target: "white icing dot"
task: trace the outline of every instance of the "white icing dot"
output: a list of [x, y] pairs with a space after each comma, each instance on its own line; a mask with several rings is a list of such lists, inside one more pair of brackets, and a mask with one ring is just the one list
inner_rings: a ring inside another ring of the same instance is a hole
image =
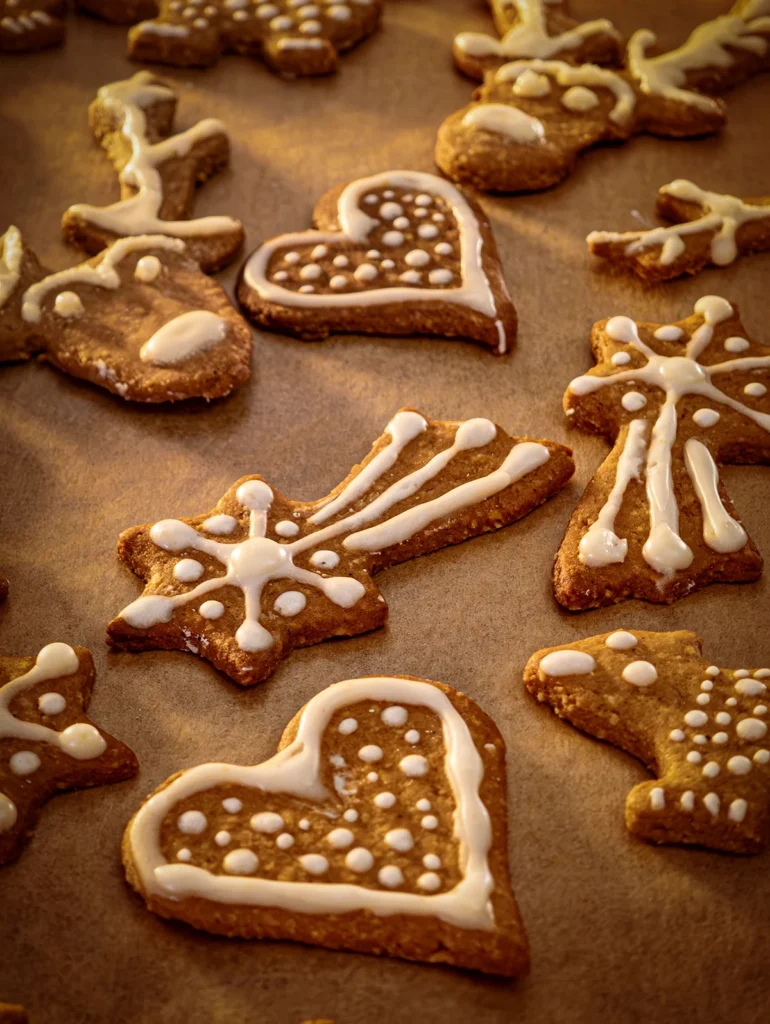
[[705, 735], [697, 735], [693, 737], [693, 741], [698, 744], [703, 744], [707, 743], [707, 739]]
[[402, 852], [407, 852], [413, 848], [414, 843], [410, 830], [403, 828], [397, 828], [387, 832], [385, 836], [386, 844], [393, 849]]
[[746, 800], [741, 798], [736, 798], [731, 803], [728, 812], [728, 818], [731, 820], [739, 823], [743, 821], [745, 816], [748, 805]]
[[381, 256], [381, 252], [375, 249], [370, 249], [372, 250], [367, 251], [366, 256], [367, 259], [379, 259]]
[[363, 202], [368, 205], [372, 205], [378, 202], [378, 197], [374, 194], [369, 194], [364, 197]]
[[689, 763], [694, 764], [699, 764], [702, 760], [702, 755], [697, 751], [690, 751], [687, 755], [686, 759]]
[[348, 717], [341, 721], [338, 727], [338, 732], [344, 735], [349, 735], [356, 731], [358, 727], [358, 723], [356, 719]]
[[358, 811], [352, 808], [350, 808], [344, 812], [343, 817], [347, 822], [352, 823], [356, 822], [359, 816]]
[[367, 745], [358, 750], [358, 756], [360, 760], [367, 762], [376, 762], [382, 759], [383, 753], [381, 747], [374, 745]]
[[399, 763], [399, 767], [404, 774], [410, 777], [419, 777], [423, 776], [428, 772], [429, 766], [427, 759], [420, 755], [411, 754], [403, 758]]
[[758, 382], [751, 382], [743, 388], [745, 394], [751, 397], [761, 397], [765, 395], [767, 391], [766, 386]]
[[372, 280], [377, 277], [379, 272], [373, 264], [369, 263], [363, 263], [358, 266], [354, 272], [354, 278], [360, 282], [364, 283]]
[[199, 561], [189, 558], [185, 558], [177, 562], [172, 573], [179, 582], [193, 582], [200, 578], [204, 572], [204, 567]]
[[401, 245], [404, 240], [404, 235], [399, 231], [395, 230], [391, 230], [384, 233], [382, 239], [383, 243], [388, 246], [393, 247]]
[[725, 350], [731, 353], [738, 353], [746, 350], [750, 344], [748, 340], [744, 338], [736, 336], [726, 338], [724, 345]]
[[445, 219], [444, 215], [438, 212], [432, 214], [431, 218], [434, 222], [439, 223], [443, 222]]
[[693, 420], [699, 427], [706, 428], [711, 427], [720, 421], [720, 414], [715, 410], [708, 408], [702, 408], [697, 410], [693, 414]]
[[397, 218], [393, 222], [393, 227], [403, 231], [407, 230], [410, 226], [410, 222], [408, 218], [402, 216]]
[[669, 739], [676, 742], [682, 742], [685, 738], [685, 733], [680, 729], [673, 729], [669, 734]]
[[240, 812], [244, 806], [240, 799], [233, 797], [222, 799], [222, 806], [228, 813], [235, 814]]
[[767, 714], [768, 709], [766, 705], [759, 705], [755, 706], [752, 713], [756, 716], [762, 716]]
[[84, 307], [80, 298], [75, 292], [69, 291], [64, 291], [56, 296], [54, 304], [54, 310], [57, 315], [63, 318], [67, 319], [81, 316], [84, 312]]
[[265, 4], [261, 4], [257, 7], [255, 12], [257, 17], [261, 19], [273, 18], [279, 12], [280, 8], [276, 5], [272, 3], [267, 3]]
[[387, 790], [376, 795], [374, 799], [375, 805], [380, 808], [388, 809], [395, 805], [397, 799], [395, 795]]
[[425, 250], [417, 249], [409, 251], [404, 258], [407, 264], [412, 267], [421, 267], [430, 262], [430, 256]]
[[344, 767], [346, 764], [344, 757], [334, 754], [336, 755], [331, 755], [329, 759], [330, 763], [336, 767]]
[[221, 617], [224, 613], [225, 609], [224, 604], [216, 600], [209, 600], [204, 602], [199, 609], [199, 613], [204, 619], [211, 620], [215, 620]]
[[716, 777], [720, 772], [720, 767], [718, 763], [714, 761], [709, 761], [703, 766], [702, 773], [705, 777], [712, 778]]
[[186, 834], [200, 834], [207, 828], [207, 821], [206, 817], [202, 812], [195, 810], [189, 810], [181, 814], [177, 821], [177, 825], [180, 831]]
[[736, 732], [739, 738], [750, 741], [755, 741], [761, 739], [767, 734], [768, 728], [765, 722], [752, 718], [744, 719], [737, 723], [736, 728]]
[[725, 705], [733, 707], [737, 705], [737, 701], [735, 697], [726, 698]]
[[659, 340], [674, 341], [678, 340], [682, 336], [683, 332], [682, 329], [673, 325], [665, 325], [660, 327], [654, 332], [654, 336]]
[[713, 688], [713, 682], [710, 680], [703, 680], [700, 685], [701, 690], [706, 692], [710, 692]]
[[396, 727], [402, 726], [406, 723], [408, 716], [406, 709], [400, 706], [395, 705], [387, 708], [381, 713], [381, 719], [386, 725]]
[[454, 274], [450, 270], [442, 268], [438, 268], [430, 271], [428, 276], [430, 284], [441, 285], [450, 283], [453, 279]]
[[685, 713], [684, 720], [687, 725], [693, 727], [703, 726], [708, 721], [707, 716], [703, 711], [697, 710], [692, 710]]
[[285, 617], [293, 617], [303, 611], [307, 603], [306, 595], [298, 591], [287, 591], [278, 596], [274, 603], [274, 609], [280, 614]]
[[394, 865], [387, 865], [378, 871], [378, 880], [384, 887], [392, 889], [397, 887], [403, 884], [404, 878], [400, 869]]
[[[200, 29], [204, 29], [208, 27], [209, 23], [207, 19], [202, 17], [199, 17], [193, 20], [193, 26]], [[248, 17], [247, 11], [238, 11], [232, 16], [238, 20], [242, 20]]]
[[316, 245], [311, 252], [311, 260], [318, 260], [324, 258], [328, 254], [328, 250], [327, 246], [323, 245]]
[[727, 743], [729, 737], [727, 733], [723, 732], [718, 732], [712, 736], [713, 743], [720, 745]]
[[205, 520], [202, 524], [202, 529], [210, 533], [217, 535], [229, 535], [233, 533], [237, 526], [237, 521], [234, 517], [224, 514], [217, 514]]
[[340, 559], [339, 555], [335, 552], [330, 550], [321, 550], [314, 553], [310, 558], [310, 563], [317, 568], [332, 569], [336, 567], [339, 563]]
[[574, 112], [585, 112], [595, 107], [599, 104], [599, 99], [597, 95], [594, 91], [583, 86], [574, 86], [566, 90], [561, 97], [561, 103], [567, 109]]
[[391, 190], [385, 190], [383, 193], [384, 198], [389, 199], [393, 199], [395, 195], [395, 193]]
[[383, 259], [380, 265], [381, 269], [388, 270], [392, 270], [395, 266], [394, 260], [388, 259]]
[[274, 531], [279, 536], [287, 538], [296, 536], [300, 530], [299, 524], [291, 520], [282, 520], [275, 524]]
[[395, 202], [387, 202], [380, 206], [379, 211], [380, 216], [385, 220], [393, 220], [403, 214], [403, 210], [402, 206]]
[[425, 194], [419, 194], [415, 199], [415, 204], [418, 206], [429, 206], [433, 203], [433, 198], [429, 195]]
[[332, 262], [335, 267], [342, 268], [349, 266], [349, 258], [343, 254], [339, 255], [335, 256]]
[[767, 764], [770, 760], [770, 751], [763, 749], [759, 749], [754, 755], [753, 759], [756, 763], [761, 764]]
[[253, 815], [250, 820], [250, 827], [256, 832], [272, 834], [282, 829], [284, 825], [284, 821], [281, 815], [275, 812], [267, 811], [263, 811]]
[[700, 705], [708, 705], [711, 699], [709, 693], [702, 693], [697, 696], [696, 701]]
[[730, 724], [731, 720], [731, 715], [728, 713], [723, 711], [716, 714], [715, 719], [716, 723], [720, 725], [726, 725]]
[[225, 830], [220, 830], [215, 836], [215, 842], [218, 846], [223, 847], [228, 845], [231, 841], [231, 834]]
[[538, 667], [545, 675], [555, 677], [576, 674], [589, 674], [595, 669], [596, 663], [592, 656], [584, 652], [570, 649], [554, 651], [542, 658]]
[[652, 810], [659, 811], [665, 807], [665, 797], [664, 790], [660, 787], [654, 787], [650, 792], [650, 805]]
[[417, 883], [418, 887], [427, 892], [432, 892], [437, 890], [441, 884], [439, 876], [432, 872], [426, 872], [419, 876]]
[[653, 684], [658, 678], [658, 674], [654, 665], [647, 661], [640, 660], [632, 662], [625, 667], [622, 674], [623, 678], [628, 682], [636, 686], [643, 687]]
[[435, 245], [434, 250], [438, 255], [449, 255], [453, 253], [453, 247], [450, 243], [441, 241]]
[[137, 262], [134, 273], [135, 278], [144, 283], [151, 283], [156, 280], [160, 273], [162, 268], [161, 262], [156, 255], [147, 255], [140, 258]]
[[431, 810], [431, 803], [428, 799], [422, 798], [415, 804], [417, 810], [422, 812], [426, 812]]
[[367, 781], [372, 782], [376, 782], [379, 780], [379, 776], [377, 772], [372, 771], [368, 773], [366, 777]]
[[647, 400], [645, 396], [638, 392], [628, 392], [622, 396], [621, 403], [624, 409], [633, 412], [640, 410], [647, 404]]
[[182, 848], [177, 851], [176, 857], [179, 861], [184, 862], [189, 862], [192, 858], [192, 852], [187, 848]]
[[720, 799], [716, 793], [710, 792], [703, 799], [704, 807], [715, 817], [718, 813], [720, 806]]
[[694, 791], [687, 791], [682, 794], [680, 801], [681, 808], [686, 812], [692, 812], [694, 809]]
[[276, 839], [276, 845], [279, 849], [284, 851], [287, 850], [293, 846], [295, 841], [292, 835], [286, 832], [282, 832]]
[[409, 743], [413, 745], [419, 742], [420, 739], [420, 735], [419, 731], [413, 729], [408, 731], [407, 731], [404, 738]]
[[425, 815], [421, 820], [421, 826], [428, 830], [433, 830], [437, 828], [439, 823], [437, 817], [433, 815]]
[[611, 362], [616, 366], [624, 365], [630, 362], [631, 358], [630, 354], [626, 352], [615, 352], [611, 358]]
[[349, 282], [347, 277], [343, 275], [333, 275], [329, 282], [331, 288], [335, 290], [342, 290], [347, 286]]
[[[294, 26], [294, 22], [291, 17], [284, 15], [279, 15], [270, 21], [270, 28], [276, 31], [285, 31], [290, 29]], [[285, 258], [288, 262], [296, 263], [299, 259], [299, 254], [292, 254], [287, 255]], [[297, 255], [297, 260], [289, 260], [289, 255]]]
[[302, 866], [309, 874], [316, 875], [324, 874], [328, 870], [329, 864], [327, 859], [323, 855], [310, 853], [299, 857], [299, 861]]
[[630, 649], [636, 646], [638, 641], [634, 634], [623, 630], [619, 630], [609, 635], [605, 641], [605, 645], [610, 648], [616, 650], [625, 650]]
[[752, 766], [750, 759], [742, 755], [738, 755], [730, 758], [727, 763], [727, 767], [729, 771], [736, 775], [744, 775], [750, 772]]
[[716, 666], [709, 666], [706, 670], [705, 674], [712, 677], [715, 677], [720, 674], [720, 669]]
[[417, 233], [420, 238], [427, 239], [433, 239], [439, 235], [439, 228], [432, 224], [422, 224], [417, 228]]
[[327, 842], [337, 849], [346, 849], [354, 842], [354, 835], [352, 831], [346, 828], [340, 827], [332, 830], [326, 837]]
[[322, 271], [321, 267], [317, 264], [311, 263], [302, 267], [299, 273], [300, 278], [304, 280], [315, 280], [321, 277]]
[[322, 26], [320, 22], [316, 20], [308, 20], [302, 22], [299, 27], [300, 32], [307, 35], [315, 35], [321, 32]]
[[66, 708], [66, 700], [62, 694], [55, 692], [48, 692], [41, 695], [38, 700], [38, 706], [40, 711], [45, 715], [55, 715], [60, 713]]
[[350, 19], [351, 15], [350, 8], [344, 5], [335, 4], [328, 7], [325, 12], [327, 16], [339, 21], [345, 21]]
[[770, 669], [765, 668], [761, 668], [754, 672], [753, 675], [755, 679], [761, 679], [770, 677]]
[[764, 693], [767, 688], [765, 684], [758, 680], [740, 679], [734, 686], [735, 690], [745, 696], [754, 697]]
[[363, 873], [371, 869], [374, 863], [374, 858], [368, 849], [361, 847], [356, 847], [347, 854], [345, 858], [345, 864], [347, 868], [357, 873]]
[[237, 875], [249, 875], [254, 873], [257, 869], [259, 862], [258, 858], [254, 852], [245, 848], [240, 848], [229, 852], [225, 857], [223, 861], [223, 868], [228, 874]]
[[314, 286], [307, 284], [303, 285], [299, 288], [299, 292], [306, 294], [315, 292]]
[[38, 755], [34, 752], [25, 750], [14, 753], [10, 758], [9, 763], [10, 769], [15, 775], [24, 776], [32, 774], [40, 767], [41, 761]]
[[419, 284], [422, 276], [420, 272], [414, 269], [410, 269], [399, 275], [399, 279], [409, 284]]
[[302, 831], [308, 831], [311, 827], [308, 819], [304, 818], [299, 821], [298, 826]]
[[436, 870], [440, 868], [442, 863], [440, 858], [435, 854], [426, 854], [422, 859], [423, 866], [431, 870]]
[[78, 723], [71, 725], [61, 732], [59, 739], [61, 749], [70, 756], [78, 760], [92, 759], [101, 755], [107, 748], [106, 741], [97, 728], [89, 723]]

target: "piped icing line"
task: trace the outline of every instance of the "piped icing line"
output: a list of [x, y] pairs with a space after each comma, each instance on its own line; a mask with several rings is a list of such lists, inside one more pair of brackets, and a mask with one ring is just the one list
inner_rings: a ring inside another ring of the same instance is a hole
[[[289, 579], [316, 588], [338, 607], [351, 608], [365, 595], [365, 586], [353, 577], [338, 576], [326, 577], [293, 564], [296, 556], [344, 534], [343, 547], [350, 551], [378, 551], [401, 543], [441, 517], [481, 501], [501, 491], [548, 460], [549, 448], [535, 442], [520, 442], [514, 445], [497, 470], [453, 488], [439, 497], [413, 507], [366, 530], [360, 528], [387, 514], [393, 506], [415, 494], [429, 481], [439, 475], [459, 452], [482, 448], [493, 441], [498, 431], [491, 421], [479, 418], [459, 423], [452, 445], [433, 456], [426, 464], [399, 479], [357, 511], [285, 544], [266, 537], [267, 515], [273, 500], [273, 490], [263, 481], [249, 480], [239, 487], [235, 498], [250, 511], [249, 539], [233, 545], [204, 536], [193, 527], [178, 520], [162, 520], [150, 529], [150, 539], [161, 549], [172, 552], [193, 549], [209, 554], [227, 568], [224, 575], [206, 579], [189, 591], [172, 596], [146, 594], [125, 607], [119, 616], [132, 628], [145, 628], [171, 620], [174, 610], [224, 586], [239, 586], [245, 597], [245, 617], [234, 636], [240, 648], [247, 651], [267, 650], [274, 643], [271, 633], [259, 622], [262, 590], [269, 580]], [[328, 519], [364, 495], [395, 459], [406, 444], [424, 430], [422, 417], [411, 411], [398, 412], [386, 429], [393, 440], [363, 468], [365, 489], [356, 488], [356, 476], [332, 502], [322, 505], [316, 514]], [[334, 512], [326, 512], [333, 503]]]
[[730, 553], [742, 550], [748, 540], [745, 530], [726, 510], [719, 494], [719, 477], [716, 462], [706, 446], [700, 441], [691, 437], [685, 442], [684, 455], [686, 467], [701, 506], [703, 522], [703, 537], [708, 546], [713, 550], [724, 553]]
[[687, 72], [732, 66], [735, 60], [730, 50], [743, 50], [761, 56], [766, 53], [770, 31], [770, 6], [766, 0], [759, 0], [753, 4], [745, 5], [737, 4], [732, 13], [717, 18], [698, 26], [682, 46], [657, 56], [648, 57], [645, 52], [656, 43], [656, 35], [648, 29], [637, 30], [629, 41], [627, 48], [627, 66], [643, 93], [685, 103], [711, 113], [719, 113], [721, 109], [719, 102], [704, 94], [687, 88]]
[[[682, 356], [663, 356], [652, 350], [639, 336], [637, 324], [626, 316], [613, 317], [606, 323], [606, 332], [612, 340], [628, 345], [646, 357], [646, 365], [605, 375], [589, 374], [574, 379], [567, 390], [577, 395], [586, 395], [606, 386], [625, 383], [642, 383], [665, 392], [665, 399], [654, 422], [645, 467], [647, 497], [650, 514], [650, 530], [642, 551], [643, 557], [652, 568], [664, 575], [686, 568], [693, 562], [693, 553], [679, 535], [679, 513], [672, 475], [672, 452], [677, 434], [677, 404], [685, 395], [696, 395], [736, 410], [770, 433], [770, 414], [758, 412], [726, 394], [711, 382], [712, 375], [726, 372], [730, 369], [770, 368], [770, 357], [751, 357], [709, 365], [699, 363], [698, 358], [713, 339], [714, 326], [732, 316], [733, 309], [725, 299], [717, 296], [704, 296], [695, 303], [695, 312], [703, 316], [704, 322], [693, 333]], [[717, 514], [703, 456], [696, 448], [690, 462], [699, 469], [698, 479], [708, 500], [708, 514]], [[710, 527], [703, 535], [708, 546], [719, 541]]]
[[76, 760], [89, 760], [99, 756], [105, 751], [107, 743], [97, 729], [89, 723], [76, 723], [59, 732], [47, 726], [18, 719], [9, 711], [10, 705], [19, 694], [40, 682], [70, 676], [78, 671], [80, 664], [77, 654], [69, 645], [62, 643], [52, 643], [41, 649], [31, 670], [0, 687], [0, 738], [11, 738], [48, 743]]
[[[340, 682], [315, 695], [302, 712], [294, 742], [261, 765], [245, 767], [223, 764], [207, 764], [188, 770], [144, 803], [128, 828], [127, 836], [134, 866], [145, 890], [173, 901], [193, 896], [220, 903], [275, 907], [309, 913], [341, 913], [365, 909], [382, 916], [397, 914], [434, 916], [459, 927], [490, 930], [496, 926], [490, 899], [495, 883], [487, 861], [492, 838], [489, 815], [478, 793], [485, 771], [466, 723], [442, 691], [427, 683], [391, 677], [371, 677]], [[244, 785], [270, 793], [283, 793], [311, 801], [334, 799], [320, 781], [321, 740], [333, 713], [360, 700], [380, 700], [399, 705], [416, 704], [432, 709], [441, 719], [445, 756], [444, 766], [455, 800], [453, 835], [459, 846], [460, 881], [451, 891], [430, 895], [377, 890], [339, 883], [318, 884], [218, 875], [189, 864], [167, 862], [161, 851], [160, 834], [163, 821], [175, 805], [189, 797], [220, 784]]]
[[494, 56], [508, 58], [550, 58], [564, 50], [574, 50], [590, 37], [601, 33], [610, 34], [619, 39], [619, 34], [610, 21], [604, 18], [587, 21], [557, 35], [549, 35], [547, 27], [547, 5], [554, 0], [511, 0], [517, 16], [517, 21], [500, 40], [484, 33], [464, 32], [455, 37], [454, 44], [458, 50], [471, 56], [479, 57]]
[[116, 291], [122, 281], [116, 267], [124, 259], [133, 252], [149, 249], [163, 249], [180, 253], [185, 251], [185, 242], [165, 235], [138, 235], [119, 239], [102, 252], [98, 264], [85, 263], [50, 275], [30, 286], [22, 297], [22, 318], [28, 322], [38, 322], [42, 314], [42, 303], [46, 295], [52, 290], [77, 284], [87, 284]]
[[576, 67], [560, 61], [534, 59], [515, 61], [502, 66], [495, 72], [495, 82], [514, 82], [527, 71], [543, 74], [552, 78], [563, 87], [581, 86], [603, 88], [610, 90], [615, 97], [615, 103], [608, 116], [614, 122], [621, 124], [627, 123], [633, 115], [637, 99], [636, 93], [630, 84], [618, 74], [610, 70], [591, 64], [584, 64]]
[[227, 333], [227, 322], [221, 317], [207, 310], [192, 310], [179, 315], [166, 323], [145, 342], [139, 353], [140, 359], [144, 362], [163, 367], [175, 365], [209, 349], [223, 340]]
[[[354, 181], [343, 190], [338, 201], [338, 213], [341, 230], [336, 232], [309, 231], [278, 236], [257, 249], [246, 262], [243, 272], [243, 281], [263, 299], [282, 305], [306, 308], [339, 308], [385, 304], [444, 301], [466, 306], [487, 317], [497, 317], [497, 306], [492, 288], [483, 268], [483, 239], [477, 217], [460, 191], [451, 183], [434, 175], [403, 170], [383, 173]], [[461, 251], [461, 286], [454, 288], [393, 287], [369, 289], [339, 294], [316, 294], [293, 291], [267, 279], [267, 269], [276, 250], [299, 246], [352, 242], [363, 244], [372, 230], [379, 222], [361, 209], [359, 204], [366, 192], [383, 187], [391, 186], [439, 196], [450, 205], [459, 230]]]
[[150, 71], [140, 71], [129, 79], [108, 84], [99, 89], [97, 96], [100, 103], [122, 121], [122, 132], [131, 147], [131, 158], [119, 174], [120, 184], [136, 189], [135, 194], [106, 207], [78, 204], [71, 206], [67, 212], [120, 236], [142, 234], [163, 233], [185, 237], [228, 233], [240, 229], [239, 222], [227, 216], [212, 216], [183, 221], [167, 221], [159, 218], [164, 196], [159, 166], [170, 159], [187, 156], [196, 142], [227, 133], [224, 125], [216, 119], [204, 119], [185, 131], [155, 143], [148, 142], [145, 108], [160, 100], [173, 100], [176, 96], [171, 89], [155, 82]]
[[18, 285], [20, 279], [23, 250], [22, 237], [19, 229], [11, 224], [6, 231], [2, 238], [2, 246], [0, 250], [0, 310], [4, 306]]
[[770, 219], [770, 206], [752, 205], [732, 195], [708, 192], [687, 179], [678, 179], [660, 188], [659, 193], [700, 205], [704, 212], [697, 219], [663, 227], [658, 227], [647, 230], [623, 232], [593, 231], [586, 238], [587, 244], [616, 243], [626, 242], [625, 254], [630, 255], [660, 247], [658, 262], [662, 265], [670, 265], [685, 251], [685, 237], [708, 231], [714, 233], [710, 245], [711, 261], [718, 266], [726, 266], [733, 262], [738, 255], [736, 235], [740, 227], [755, 220]]

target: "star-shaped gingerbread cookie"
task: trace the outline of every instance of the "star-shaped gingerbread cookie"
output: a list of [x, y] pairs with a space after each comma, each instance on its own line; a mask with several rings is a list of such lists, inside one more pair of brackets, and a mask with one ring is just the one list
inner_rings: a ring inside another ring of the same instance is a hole
[[136, 774], [139, 765], [132, 751], [88, 720], [85, 711], [91, 696], [95, 675], [92, 656], [86, 649], [53, 642], [43, 648], [36, 657], [0, 657], [0, 865], [14, 860], [31, 837], [40, 807], [51, 797], [61, 791], [121, 781]]
[[153, 912], [213, 933], [248, 938], [290, 939], [332, 948], [390, 955], [511, 976], [528, 972], [527, 942], [510, 885], [507, 862], [507, 813], [504, 742], [494, 723], [468, 697], [442, 684], [409, 677], [370, 677], [344, 681], [319, 692], [288, 724], [275, 757], [252, 767], [207, 763], [172, 776], [139, 809], [126, 830], [122, 851], [128, 879]]
[[73, 376], [84, 379], [134, 402], [170, 402], [196, 397], [211, 399], [224, 396], [247, 380], [250, 374], [251, 330], [232, 306], [224, 291], [189, 257], [184, 241], [164, 235], [132, 236], [120, 239], [86, 263], [49, 275], [42, 269], [15, 226], [0, 238], [0, 361], [24, 359], [36, 354]]
[[211, 513], [185, 519], [170, 519], [126, 530], [119, 539], [118, 556], [146, 582], [145, 592], [108, 625], [108, 642], [123, 650], [178, 649], [200, 654], [242, 686], [254, 685], [269, 676], [293, 648], [317, 643], [328, 637], [358, 635], [385, 624], [388, 608], [371, 576], [397, 563], [513, 523], [549, 498], [565, 484], [575, 470], [569, 449], [552, 442], [513, 438], [486, 418], [457, 422], [428, 421], [420, 413], [406, 409], [396, 413], [368, 455], [328, 497], [312, 502], [296, 502], [283, 496], [258, 476], [236, 481]]
[[531, 693], [581, 730], [621, 747], [643, 762], [657, 779], [634, 786], [626, 801], [626, 825], [632, 833], [651, 842], [695, 844], [738, 853], [757, 853], [770, 842], [770, 738], [768, 734], [768, 668], [721, 669], [703, 659], [701, 638], [688, 630], [666, 633], [630, 629], [592, 637], [573, 644], [543, 649], [531, 657], [524, 672], [525, 685]]
[[591, 608], [635, 597], [668, 604], [712, 583], [754, 580], [761, 574], [762, 558], [740, 522], [719, 476], [719, 463], [760, 463], [770, 461], [770, 348], [750, 339], [735, 308], [725, 298], [704, 295], [689, 318], [673, 324], [638, 323], [624, 315], [596, 323], [590, 340], [598, 366], [570, 383], [563, 402], [572, 425], [615, 442], [613, 450], [588, 485], [573, 514], [553, 568], [556, 600], [571, 610]]

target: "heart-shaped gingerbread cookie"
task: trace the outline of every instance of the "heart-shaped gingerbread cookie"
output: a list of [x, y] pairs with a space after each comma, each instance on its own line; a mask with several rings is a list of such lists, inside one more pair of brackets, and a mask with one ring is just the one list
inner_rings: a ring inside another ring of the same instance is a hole
[[433, 175], [410, 171], [393, 171], [354, 181], [323, 196], [314, 213], [315, 230], [279, 236], [264, 243], [245, 263], [238, 291], [239, 299], [252, 320], [259, 325], [289, 332], [305, 340], [323, 339], [332, 331], [402, 335], [422, 334], [469, 338], [501, 354], [509, 350], [516, 333], [516, 314], [503, 278], [491, 228], [479, 206], [456, 186]]
[[337, 683], [315, 696], [288, 725], [276, 756], [254, 767], [207, 763], [173, 776], [144, 803], [127, 828], [122, 849], [128, 878], [153, 911], [215, 933], [252, 938], [294, 939], [322, 946], [388, 954], [508, 975], [526, 973], [529, 953], [508, 876], [504, 741], [493, 722], [467, 697], [442, 684], [406, 677], [370, 677]]

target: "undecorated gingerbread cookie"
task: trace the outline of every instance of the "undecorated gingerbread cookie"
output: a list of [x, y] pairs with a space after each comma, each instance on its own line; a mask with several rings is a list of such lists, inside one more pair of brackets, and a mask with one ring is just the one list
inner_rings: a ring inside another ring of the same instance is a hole
[[480, 80], [486, 72], [507, 61], [523, 58], [560, 59], [573, 63], [620, 64], [622, 57], [622, 38], [608, 19], [600, 18], [580, 23], [568, 15], [568, 0], [489, 0], [496, 27], [503, 38], [499, 40], [486, 33], [464, 32], [455, 37], [453, 48], [455, 62], [461, 71]]
[[190, 67], [211, 65], [224, 53], [238, 53], [263, 59], [270, 69], [290, 76], [326, 74], [337, 70], [340, 53], [353, 47], [377, 29], [383, 0], [318, 0], [317, 4], [296, 0], [160, 0], [158, 17], [134, 26], [129, 33], [129, 53], [134, 59]]
[[533, 191], [552, 186], [571, 173], [582, 150], [600, 143], [625, 141], [641, 131], [672, 138], [705, 136], [719, 130], [726, 123], [726, 104], [706, 93], [719, 92], [770, 65], [770, 0], [739, 0], [730, 14], [699, 26], [681, 47], [657, 56], [648, 56], [647, 49], [655, 44], [655, 35], [647, 30], [637, 31], [628, 43], [625, 69], [619, 72], [589, 64], [573, 66], [561, 60], [516, 60], [488, 73], [472, 104], [450, 115], [439, 128], [436, 150], [437, 165], [452, 179], [492, 191]]
[[675, 223], [670, 226], [627, 232], [593, 231], [586, 238], [591, 252], [611, 262], [614, 267], [633, 271], [645, 281], [657, 282], [674, 278], [684, 274], [694, 274], [708, 265], [722, 267], [730, 264], [741, 254], [770, 250], [770, 197], [743, 200], [735, 196], [705, 191], [689, 180], [679, 179], [658, 189], [657, 214]]
[[104, 208], [80, 203], [70, 207], [63, 216], [62, 227], [65, 238], [93, 255], [119, 237], [161, 233], [183, 239], [191, 256], [208, 272], [219, 270], [233, 260], [243, 242], [244, 234], [241, 222], [226, 216], [210, 216], [190, 220], [196, 187], [229, 163], [229, 139], [222, 121], [206, 118], [185, 131], [172, 136], [177, 97], [172, 87], [145, 70], [128, 79], [102, 86], [88, 112], [92, 130], [119, 172], [122, 200]]
[[639, 784], [630, 791], [626, 804], [626, 825], [632, 833], [650, 842], [695, 844], [738, 853], [757, 853], [770, 842], [770, 739], [768, 735], [767, 683], [770, 669], [721, 669], [703, 659], [701, 638], [689, 631], [662, 633], [632, 629], [596, 636], [570, 644], [541, 650], [530, 658], [523, 676], [528, 691], [582, 731], [619, 746], [643, 762], [657, 779]]
[[218, 934], [251, 938], [290, 939], [331, 948], [383, 954], [511, 976], [528, 972], [528, 945], [511, 888], [507, 863], [507, 814], [504, 741], [493, 722], [469, 698], [445, 685], [409, 677], [370, 677], [333, 684], [313, 698], [287, 726], [275, 757], [254, 767], [207, 763], [173, 776], [139, 809], [125, 832], [123, 854], [128, 879], [154, 912]]
[[38, 50], [62, 44], [65, 34], [65, 17], [67, 10], [66, 0], [0, 0], [0, 52], [22, 52]]
[[108, 643], [123, 650], [176, 649], [201, 654], [240, 685], [249, 686], [264, 680], [295, 647], [318, 643], [328, 637], [358, 635], [385, 624], [388, 607], [371, 577], [386, 567], [513, 523], [549, 498], [567, 482], [574, 470], [570, 449], [552, 442], [513, 438], [487, 419], [472, 419], [462, 423], [427, 420], [415, 410], [398, 411], [368, 455], [328, 497], [312, 502], [291, 501], [255, 475], [235, 482], [212, 512], [186, 519], [168, 519], [126, 530], [119, 539], [118, 556], [146, 582], [144, 595], [125, 608], [108, 626]]
[[237, 294], [251, 320], [263, 327], [290, 332], [307, 341], [325, 338], [330, 332], [354, 332], [399, 335], [427, 334], [471, 339], [501, 354], [508, 351], [516, 336], [516, 313], [505, 284], [491, 228], [478, 203], [450, 183], [436, 176], [412, 171], [391, 171], [351, 182], [324, 195], [315, 208], [313, 230], [279, 236], [263, 244], [246, 262]]
[[40, 807], [51, 797], [60, 791], [122, 781], [135, 775], [138, 769], [136, 757], [126, 746], [90, 722], [84, 713], [90, 699], [95, 676], [92, 656], [88, 650], [61, 643], [52, 643], [43, 648], [36, 657], [0, 657], [0, 865], [17, 858], [31, 837]]
[[554, 580], [556, 599], [567, 608], [578, 610], [614, 603], [632, 597], [667, 603], [688, 595], [710, 583], [755, 580], [762, 572], [762, 558], [740, 522], [719, 476], [718, 464], [770, 462], [770, 348], [748, 338], [737, 311], [724, 297], [706, 296], [696, 302], [693, 315], [675, 324], [638, 323], [624, 315], [595, 323], [590, 341], [598, 366], [570, 383], [564, 398], [565, 409], [575, 427], [605, 436], [614, 443], [613, 450], [589, 483], [574, 512], [556, 558]]
[[132, 401], [167, 402], [195, 397], [220, 398], [245, 382], [250, 374], [251, 330], [232, 306], [223, 290], [187, 254], [185, 242], [165, 235], [131, 236], [121, 239], [84, 264], [46, 276], [16, 228], [10, 227], [0, 241], [0, 253], [5, 253], [5, 278], [0, 261], [0, 360], [26, 359], [35, 353], [73, 376], [86, 380]]

